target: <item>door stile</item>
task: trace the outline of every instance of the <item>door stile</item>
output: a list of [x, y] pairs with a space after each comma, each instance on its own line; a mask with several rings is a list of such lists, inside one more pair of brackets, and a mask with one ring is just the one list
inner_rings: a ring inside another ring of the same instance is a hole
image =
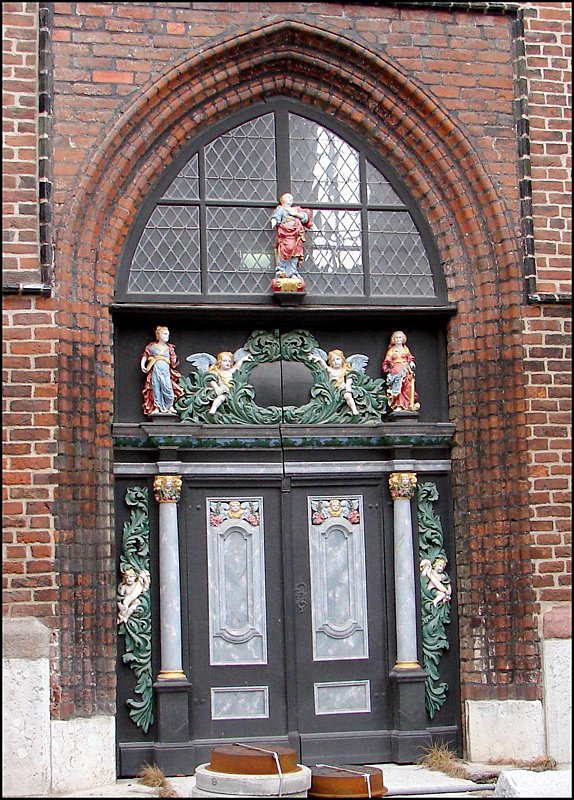
[[300, 758], [301, 749], [298, 719], [298, 692], [297, 669], [295, 654], [297, 648], [295, 618], [295, 585], [293, 560], [291, 527], [292, 523], [291, 502], [291, 480], [288, 476], [282, 479], [281, 494], [281, 532], [283, 567], [283, 616], [285, 644], [285, 665], [286, 687], [287, 717], [287, 731], [289, 746], [296, 750], [298, 759]]

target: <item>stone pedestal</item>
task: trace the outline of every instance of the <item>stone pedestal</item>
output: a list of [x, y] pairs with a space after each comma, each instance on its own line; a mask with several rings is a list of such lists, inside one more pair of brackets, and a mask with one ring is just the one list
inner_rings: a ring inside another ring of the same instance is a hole
[[419, 667], [410, 669], [395, 669], [390, 672], [392, 705], [394, 710], [393, 730], [391, 732], [391, 744], [392, 762], [399, 764], [408, 764], [415, 763], [430, 747], [432, 743], [432, 735], [427, 727], [428, 723], [425, 706], [425, 681], [427, 676], [425, 671]]
[[[252, 795], [222, 794], [202, 790], [195, 787], [191, 789], [190, 797], [220, 798], [241, 798], [241, 800], [245, 800], [246, 797], [257, 797], [256, 795]], [[308, 794], [306, 790], [301, 792], [292, 793], [288, 795], [280, 795], [290, 798], [307, 798]]]
[[307, 797], [307, 791], [311, 784], [311, 771], [307, 766], [297, 765], [297, 770], [280, 775], [276, 774], [236, 774], [212, 771], [207, 763], [198, 766], [195, 773], [196, 781], [196, 786], [192, 791], [192, 796], [216, 796], [249, 798], [266, 797]]
[[153, 686], [157, 702], [158, 741], [163, 743], [174, 742], [185, 742], [191, 739], [189, 704], [192, 685], [188, 680], [157, 680]]

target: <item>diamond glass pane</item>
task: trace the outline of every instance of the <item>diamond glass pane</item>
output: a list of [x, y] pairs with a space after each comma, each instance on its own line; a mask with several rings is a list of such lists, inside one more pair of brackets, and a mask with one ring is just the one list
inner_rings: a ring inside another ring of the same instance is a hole
[[372, 294], [382, 296], [413, 296], [434, 297], [435, 293], [431, 267], [424, 249], [421, 237], [408, 211], [401, 212], [383, 211], [372, 211], [368, 213], [369, 227], [369, 253], [372, 288]]
[[273, 253], [274, 235], [270, 227], [270, 216], [272, 209], [267, 209], [208, 207], [207, 212], [208, 293], [237, 295], [256, 294], [269, 291], [270, 283], [275, 271]]
[[197, 154], [190, 159], [167, 189], [162, 198], [164, 200], [195, 200], [199, 198], [199, 183], [198, 160]]
[[198, 209], [184, 206], [157, 206], [143, 232], [133, 256], [127, 291], [137, 293], [196, 293], [200, 291], [199, 225]]
[[316, 293], [341, 295], [360, 294], [364, 293], [362, 254], [362, 236], [361, 215], [359, 211], [339, 211], [322, 209], [314, 212], [313, 229], [307, 234], [304, 252], [305, 256], [301, 269], [306, 282], [307, 290]]
[[243, 124], [216, 139], [205, 147], [206, 197], [210, 200], [268, 201], [276, 202], [277, 191], [276, 183], [275, 146], [274, 115], [268, 114]]
[[382, 173], [367, 161], [366, 175], [367, 173], [367, 201], [369, 205], [388, 205], [404, 207], [404, 204], [396, 193]]
[[360, 203], [359, 162], [358, 153], [339, 137], [321, 125], [290, 113], [289, 120], [291, 191], [297, 204], [314, 203]]

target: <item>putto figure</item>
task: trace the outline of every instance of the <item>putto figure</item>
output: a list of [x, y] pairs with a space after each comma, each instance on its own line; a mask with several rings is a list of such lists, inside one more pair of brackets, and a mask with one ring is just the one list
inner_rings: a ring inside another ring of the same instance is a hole
[[149, 572], [143, 569], [138, 576], [133, 568], [128, 568], [122, 575], [122, 581], [119, 585], [117, 591], [118, 600], [117, 601], [117, 624], [126, 623], [141, 602], [141, 595], [149, 588], [151, 581]]
[[418, 412], [420, 405], [418, 401], [418, 395], [415, 389], [415, 360], [406, 344], [407, 338], [403, 331], [395, 331], [391, 337], [391, 341], [382, 365], [382, 370], [386, 374], [387, 394], [391, 411], [398, 412]]
[[213, 378], [210, 382], [212, 386], [215, 396], [210, 408], [209, 413], [213, 415], [229, 396], [233, 382], [233, 375], [246, 361], [252, 359], [252, 355], [244, 348], [240, 348], [234, 353], [227, 351], [222, 351], [215, 357], [207, 353], [196, 353], [189, 356], [185, 359], [203, 372], [213, 373]]
[[183, 392], [178, 382], [181, 376], [177, 369], [179, 364], [174, 345], [169, 342], [170, 331], [166, 326], [158, 326], [155, 331], [156, 341], [148, 344], [143, 352], [140, 364], [142, 372], [147, 375], [142, 393], [144, 399], [143, 408], [145, 414], [149, 416], [157, 414], [176, 414], [174, 407], [175, 400], [181, 396]]
[[285, 192], [280, 198], [280, 203], [275, 209], [271, 217], [271, 227], [276, 231], [275, 248], [274, 246], [276, 269], [276, 273], [273, 285], [274, 291], [304, 291], [304, 282], [299, 270], [301, 264], [303, 260], [303, 247], [305, 240], [305, 231], [312, 228], [313, 215], [311, 210], [293, 204], [293, 195]]
[[452, 590], [448, 576], [445, 574], [446, 562], [445, 558], [438, 556], [432, 564], [429, 559], [422, 559], [419, 566], [420, 572], [427, 580], [429, 589], [434, 589], [435, 595], [433, 601], [433, 606], [438, 607], [440, 604], [450, 602], [452, 595]]
[[342, 350], [338, 349], [331, 350], [328, 354], [320, 348], [315, 348], [309, 356], [310, 359], [320, 364], [327, 372], [331, 381], [341, 393], [353, 416], [360, 415], [353, 393], [353, 384], [352, 377], [348, 375], [350, 370], [364, 372], [368, 363], [368, 357], [361, 354], [355, 354], [346, 358]]

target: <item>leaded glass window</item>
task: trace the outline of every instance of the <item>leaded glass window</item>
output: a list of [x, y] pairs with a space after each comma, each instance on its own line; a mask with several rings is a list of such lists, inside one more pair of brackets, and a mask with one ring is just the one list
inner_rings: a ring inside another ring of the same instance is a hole
[[119, 289], [120, 299], [144, 300], [145, 296], [176, 302], [268, 302], [274, 273], [273, 234], [269, 218], [281, 194], [290, 190], [297, 204], [313, 210], [313, 228], [307, 235], [302, 271], [309, 297], [331, 303], [380, 304], [431, 304], [439, 301], [435, 249], [422, 217], [389, 170], [354, 135], [286, 101], [267, 104], [262, 112], [219, 128], [190, 146], [160, 180], [155, 196], [145, 203], [126, 250]]

